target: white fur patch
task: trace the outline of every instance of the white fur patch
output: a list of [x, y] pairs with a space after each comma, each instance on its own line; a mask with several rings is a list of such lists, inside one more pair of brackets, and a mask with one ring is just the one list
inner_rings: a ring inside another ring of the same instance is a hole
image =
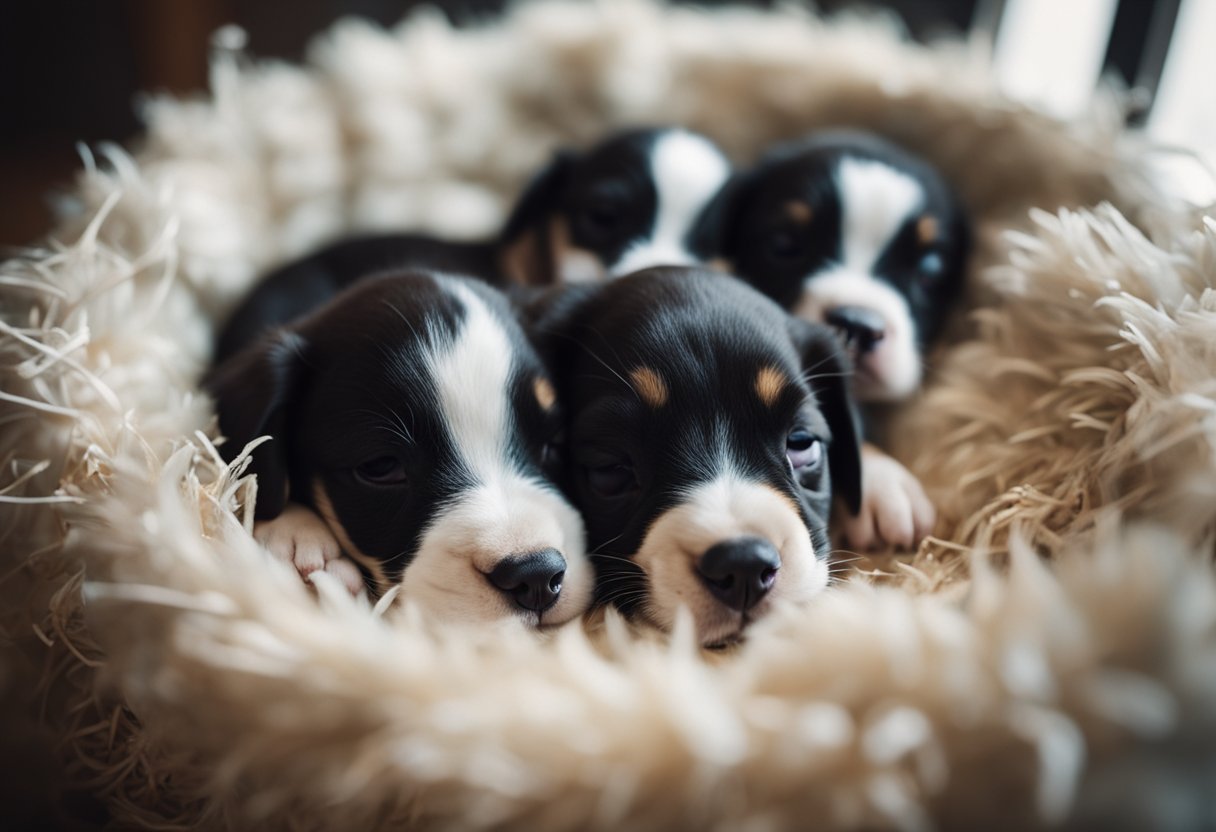
[[844, 267], [859, 273], [868, 273], [872, 270], [881, 254], [902, 227], [924, 203], [925, 196], [921, 187], [915, 179], [900, 171], [880, 162], [845, 157], [841, 160], [835, 174], [842, 214], [842, 254]]
[[745, 623], [740, 613], [725, 606], [708, 592], [696, 570], [702, 554], [715, 544], [744, 536], [756, 536], [772, 542], [781, 556], [781, 565], [773, 588], [759, 604], [748, 612], [749, 620], [765, 616], [777, 603], [805, 603], [828, 585], [828, 568], [825, 558], [817, 557], [805, 524], [789, 498], [767, 485], [749, 480], [727, 465], [713, 480], [692, 489], [679, 504], [663, 513], [648, 531], [634, 559], [648, 574], [650, 587], [646, 614], [657, 624], [670, 629], [681, 606], [690, 609], [701, 644], [713, 645], [740, 633]]
[[497, 318], [473, 291], [458, 284], [450, 289], [464, 305], [465, 316], [455, 342], [439, 343], [427, 358], [430, 373], [438, 388], [438, 405], [458, 453], [477, 485], [443, 507], [428, 526], [402, 581], [403, 597], [434, 616], [477, 622], [524, 614], [491, 585], [486, 576], [502, 559], [548, 548], [559, 550], [568, 562], [562, 593], [556, 605], [544, 613], [542, 623], [559, 623], [582, 613], [590, 600], [592, 584], [581, 521], [576, 511], [548, 484], [520, 472], [510, 458], [516, 429], [508, 393], [514, 367], [512, 341]]
[[500, 475], [506, 466], [513, 427], [510, 411], [509, 389], [514, 367], [514, 347], [509, 336], [495, 315], [470, 288], [453, 283], [447, 289], [458, 298], [466, 313], [454, 342], [437, 339], [427, 358], [431, 376], [438, 390], [441, 413], [455, 445], [472, 474], [479, 479], [492, 479]]
[[671, 130], [659, 136], [650, 152], [651, 175], [657, 192], [656, 220], [651, 236], [628, 249], [609, 270], [613, 278], [648, 267], [663, 265], [694, 265], [700, 260], [688, 250], [688, 237], [695, 222], [710, 201], [724, 184], [730, 173], [730, 165], [720, 151], [705, 138], [682, 130]]

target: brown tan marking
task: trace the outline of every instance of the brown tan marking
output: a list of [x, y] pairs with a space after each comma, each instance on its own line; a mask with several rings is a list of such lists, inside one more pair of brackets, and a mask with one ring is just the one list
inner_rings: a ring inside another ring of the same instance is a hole
[[784, 204], [784, 210], [787, 217], [792, 221], [801, 225], [809, 225], [815, 216], [812, 207], [806, 202], [801, 200], [790, 200]]
[[656, 409], [666, 404], [669, 396], [668, 389], [663, 379], [654, 369], [645, 366], [636, 368], [629, 373], [635, 392], [647, 403]]
[[547, 265], [542, 259], [537, 231], [529, 230], [521, 234], [517, 239], [502, 250], [499, 263], [501, 270], [509, 283], [517, 285], [541, 285], [551, 282]]
[[567, 282], [594, 282], [606, 278], [606, 272], [598, 257], [592, 252], [574, 245], [566, 222], [561, 216], [550, 218], [547, 226], [526, 231], [502, 251], [498, 265], [509, 282], [518, 285], [546, 285]]
[[553, 406], [556, 399], [556, 395], [553, 387], [549, 380], [541, 376], [537, 376], [534, 380], [533, 385], [533, 391], [536, 398], [542, 409], [546, 411], [550, 410]]
[[926, 246], [936, 241], [938, 237], [939, 229], [939, 224], [937, 218], [929, 215], [923, 215], [917, 222], [916, 229], [918, 241], [922, 246]]
[[331, 501], [320, 478], [315, 478], [313, 482], [313, 499], [317, 510], [340, 544], [344, 553], [364, 567], [372, 575], [377, 594], [381, 594], [389, 589], [392, 583], [384, 573], [381, 561], [362, 552], [353, 542], [337, 517]]
[[788, 383], [788, 379], [782, 371], [773, 366], [767, 366], [760, 369], [756, 377], [754, 385], [755, 392], [766, 407], [772, 407], [776, 402], [780, 394]]

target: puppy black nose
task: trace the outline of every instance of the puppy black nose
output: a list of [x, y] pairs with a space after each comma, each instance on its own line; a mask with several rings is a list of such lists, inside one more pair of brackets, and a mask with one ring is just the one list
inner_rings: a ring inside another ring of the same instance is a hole
[[772, 544], [760, 537], [742, 537], [714, 545], [701, 556], [697, 569], [703, 582], [715, 597], [732, 609], [743, 612], [756, 605], [773, 586], [781, 563], [779, 554]]
[[826, 311], [825, 318], [827, 323], [841, 331], [846, 340], [862, 355], [872, 351], [885, 336], [885, 322], [880, 314], [868, 308], [855, 306], [840, 306]]
[[531, 611], [542, 612], [553, 606], [557, 601], [561, 591], [567, 562], [556, 549], [548, 548], [519, 556], [507, 558], [498, 564], [488, 575], [490, 582], [500, 590], [520, 608]]

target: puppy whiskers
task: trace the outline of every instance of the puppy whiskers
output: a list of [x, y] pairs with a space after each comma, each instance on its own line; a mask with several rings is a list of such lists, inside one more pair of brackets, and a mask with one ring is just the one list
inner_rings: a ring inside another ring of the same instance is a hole
[[644, 571], [642, 567], [634, 560], [624, 557], [596, 552], [591, 552], [589, 557], [605, 561], [614, 561], [624, 563], [637, 568], [639, 572]]
[[[588, 355], [601, 365], [640, 399], [640, 395], [632, 383], [613, 368], [593, 350], [585, 341], [581, 341], [573, 336], [558, 332], [558, 336], [573, 342], [580, 348], [584, 350]], [[607, 344], [607, 342], [603, 335], [591, 327], [587, 327], [603, 341]], [[616, 356], [619, 361], [619, 354]]]
[[829, 362], [840, 357], [844, 351], [836, 350], [826, 354], [809, 367], [804, 369], [802, 375], [805, 379], [807, 375], [812, 373], [820, 367]]

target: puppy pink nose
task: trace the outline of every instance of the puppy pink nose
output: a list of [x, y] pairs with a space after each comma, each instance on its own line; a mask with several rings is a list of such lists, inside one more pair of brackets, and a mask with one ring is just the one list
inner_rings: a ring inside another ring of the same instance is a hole
[[518, 607], [527, 611], [543, 612], [553, 606], [559, 598], [567, 564], [564, 558], [556, 549], [548, 548], [520, 556], [505, 558], [488, 575], [490, 582]]
[[850, 346], [856, 349], [858, 355], [863, 355], [872, 351], [885, 336], [885, 322], [880, 314], [868, 308], [856, 306], [841, 306], [826, 310], [825, 322], [838, 329]]
[[771, 543], [761, 538], [748, 536], [722, 542], [713, 546], [702, 555], [697, 567], [700, 577], [712, 595], [732, 609], [743, 612], [756, 605], [773, 586], [781, 564], [780, 555]]

